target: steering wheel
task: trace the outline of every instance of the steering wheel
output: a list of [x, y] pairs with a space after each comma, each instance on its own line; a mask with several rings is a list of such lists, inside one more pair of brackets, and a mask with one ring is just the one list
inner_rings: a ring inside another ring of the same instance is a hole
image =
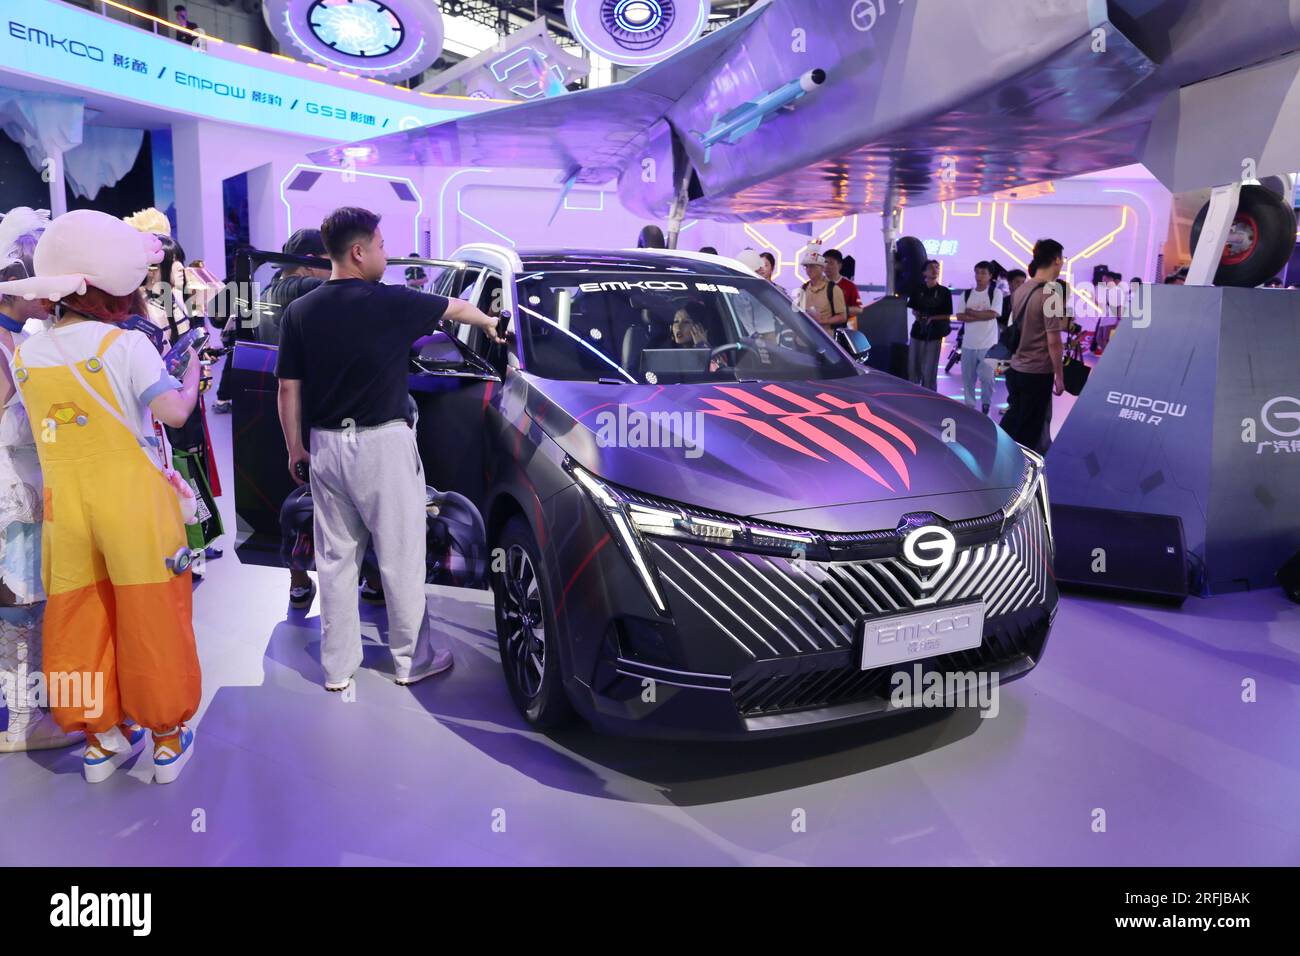
[[739, 362], [740, 355], [746, 352], [754, 352], [753, 347], [743, 342], [735, 342], [721, 345], [712, 349], [709, 356], [709, 364], [710, 368], [716, 362], [720, 362], [721, 356], [733, 352], [738, 353], [730, 363], [734, 368]]

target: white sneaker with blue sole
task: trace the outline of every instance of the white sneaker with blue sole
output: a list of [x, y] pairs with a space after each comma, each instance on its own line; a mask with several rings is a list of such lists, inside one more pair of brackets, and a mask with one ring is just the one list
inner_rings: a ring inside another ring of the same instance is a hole
[[160, 784], [169, 784], [177, 779], [182, 769], [194, 752], [194, 731], [185, 725], [181, 725], [169, 734], [154, 734], [154, 782]]
[[99, 783], [105, 781], [122, 765], [142, 750], [145, 734], [144, 728], [138, 725], [119, 725], [99, 734], [86, 733], [86, 745], [83, 755], [83, 770], [87, 783]]

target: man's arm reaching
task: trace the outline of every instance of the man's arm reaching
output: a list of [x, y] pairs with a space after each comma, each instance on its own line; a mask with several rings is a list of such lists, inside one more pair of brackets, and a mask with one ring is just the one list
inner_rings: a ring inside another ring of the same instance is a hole
[[443, 318], [452, 321], [482, 328], [491, 340], [498, 343], [504, 344], [506, 339], [497, 332], [498, 320], [486, 314], [473, 305], [462, 299], [449, 299]]
[[288, 467], [291, 475], [296, 484], [304, 484], [295, 467], [301, 462], [309, 462], [309, 455], [302, 443], [301, 432], [301, 380], [293, 379], [280, 379], [277, 398], [278, 411], [288, 453]]

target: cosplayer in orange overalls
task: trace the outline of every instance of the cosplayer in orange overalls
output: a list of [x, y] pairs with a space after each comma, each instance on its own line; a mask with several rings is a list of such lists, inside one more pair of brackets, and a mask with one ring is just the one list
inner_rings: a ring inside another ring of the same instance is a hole
[[[105, 214], [82, 209], [55, 219], [36, 246], [34, 278], [0, 285], [0, 291], [50, 299], [54, 326], [23, 344], [14, 357], [14, 372], [35, 436], [44, 479], [43, 576], [46, 595], [44, 664], [52, 716], [65, 731], [86, 731], [84, 766], [88, 782], [102, 781], [142, 748], [145, 728], [153, 732], [155, 782], [172, 782], [193, 752], [193, 731], [185, 725], [200, 702], [200, 672], [191, 617], [191, 579], [182, 504], [189, 487], [172, 472], [165, 473], [143, 427], [146, 407], [167, 424], [187, 419], [197, 396], [198, 361], [192, 354], [183, 384], [170, 377], [144, 333], [113, 327], [128, 316], [146, 271], [159, 252], [158, 241]], [[68, 689], [71, 678], [88, 698], [102, 678], [102, 690], [92, 709]], [[158, 380], [140, 392], [139, 382], [156, 374]], [[118, 398], [127, 382], [135, 402]]]

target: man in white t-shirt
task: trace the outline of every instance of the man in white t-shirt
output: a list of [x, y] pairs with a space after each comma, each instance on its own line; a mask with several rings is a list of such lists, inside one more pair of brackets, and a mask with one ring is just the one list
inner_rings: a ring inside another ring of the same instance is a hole
[[999, 335], [998, 319], [1003, 311], [1002, 294], [991, 284], [992, 270], [989, 262], [981, 261], [974, 267], [975, 287], [967, 291], [963, 297], [962, 312], [955, 317], [965, 323], [961, 353], [962, 374], [965, 404], [972, 408], [976, 405], [975, 388], [977, 379], [980, 386], [980, 400], [983, 413], [988, 415], [992, 401], [995, 364], [987, 358], [988, 351], [997, 343]]

